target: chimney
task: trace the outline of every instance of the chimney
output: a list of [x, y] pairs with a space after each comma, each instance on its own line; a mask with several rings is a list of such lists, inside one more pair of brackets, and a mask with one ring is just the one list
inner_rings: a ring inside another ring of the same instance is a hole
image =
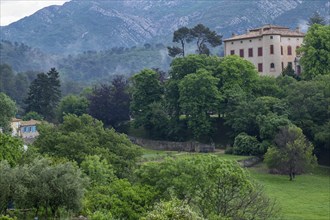
[[235, 37], [237, 35], [234, 33], [232, 33], [232, 37]]
[[300, 32], [300, 27], [298, 25], [296, 28], [296, 32]]

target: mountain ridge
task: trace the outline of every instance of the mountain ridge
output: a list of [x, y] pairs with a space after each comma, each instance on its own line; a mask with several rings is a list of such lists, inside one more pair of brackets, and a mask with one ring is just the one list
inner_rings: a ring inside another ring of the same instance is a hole
[[40, 10], [33, 14], [7, 26], [1, 26], [1, 39], [21, 42], [40, 49], [46, 52], [63, 54], [77, 53], [89, 50], [101, 50], [119, 46], [126, 47], [138, 46], [147, 43], [170, 43], [173, 31], [183, 26], [193, 27], [200, 22], [226, 37], [233, 32], [241, 33], [248, 29], [268, 23], [283, 25], [295, 28], [302, 20], [306, 20], [316, 9], [323, 15], [329, 11], [329, 0], [280, 0], [276, 1], [262, 0], [245, 1], [241, 0], [195, 1], [187, 0], [167, 1], [163, 0], [145, 1], [131, 1], [127, 0], [119, 1], [107, 1], [97, 0], [91, 1], [73, 0], [60, 6], [50, 6]]

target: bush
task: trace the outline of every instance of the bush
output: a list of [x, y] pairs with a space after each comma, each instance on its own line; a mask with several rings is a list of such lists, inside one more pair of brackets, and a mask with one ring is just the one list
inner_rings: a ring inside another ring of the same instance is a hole
[[241, 133], [235, 137], [233, 149], [233, 154], [240, 155], [260, 155], [260, 144], [256, 138], [257, 137], [250, 136], [245, 133]]

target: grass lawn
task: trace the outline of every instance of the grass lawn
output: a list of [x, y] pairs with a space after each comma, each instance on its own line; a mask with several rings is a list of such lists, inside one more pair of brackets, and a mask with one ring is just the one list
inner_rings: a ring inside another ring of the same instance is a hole
[[[147, 149], [143, 148], [142, 162], [143, 161], [157, 161], [165, 159], [167, 157], [174, 157], [172, 158], [183, 156], [193, 156], [199, 154], [205, 155], [208, 153], [195, 153], [187, 152], [169, 151], [155, 150]], [[249, 158], [249, 156], [232, 155], [228, 154], [224, 154], [223, 151], [216, 151], [215, 153], [211, 153], [209, 154], [214, 154], [224, 159], [233, 160], [240, 160]]]
[[302, 219], [311, 220], [330, 220], [330, 168], [320, 167], [316, 168], [312, 173], [300, 175], [297, 175], [295, 181], [289, 181], [289, 177], [284, 175], [278, 175], [268, 174], [264, 164], [248, 169], [250, 172], [252, 177], [262, 184], [265, 188], [266, 193], [272, 198], [276, 199], [281, 209], [283, 215], [281, 219], [296, 220], [294, 219], [304, 220]]

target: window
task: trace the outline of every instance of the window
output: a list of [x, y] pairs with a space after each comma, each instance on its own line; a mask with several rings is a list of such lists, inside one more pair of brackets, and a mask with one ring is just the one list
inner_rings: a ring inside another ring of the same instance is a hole
[[248, 51], [248, 55], [249, 57], [253, 57], [253, 48], [249, 48]]
[[274, 45], [270, 45], [270, 54], [274, 54]]
[[240, 41], [240, 43], [243, 43], [243, 41]]
[[270, 36], [270, 39], [273, 39], [273, 36]]
[[235, 54], [235, 50], [231, 50], [230, 53], [230, 55], [234, 55]]
[[270, 65], [270, 71], [275, 71], [275, 65], [276, 64], [272, 63]]
[[283, 55], [283, 46], [281, 46], [281, 55]]
[[292, 68], [292, 62], [288, 62], [288, 66], [291, 66]]
[[262, 63], [258, 63], [258, 72], [263, 72], [263, 64]]
[[258, 51], [258, 56], [263, 56], [263, 52], [261, 51], [263, 51], [261, 46], [260, 48], [259, 46]]
[[249, 40], [249, 42], [252, 42], [252, 40]]
[[244, 49], [240, 49], [240, 57], [244, 57]]
[[231, 42], [231, 44], [234, 44], [234, 42]]
[[292, 47], [290, 46], [288, 46], [287, 51], [288, 49], [287, 53], [288, 51], [288, 55], [292, 55]]
[[281, 66], [283, 72], [284, 69], [284, 63], [282, 61]]

